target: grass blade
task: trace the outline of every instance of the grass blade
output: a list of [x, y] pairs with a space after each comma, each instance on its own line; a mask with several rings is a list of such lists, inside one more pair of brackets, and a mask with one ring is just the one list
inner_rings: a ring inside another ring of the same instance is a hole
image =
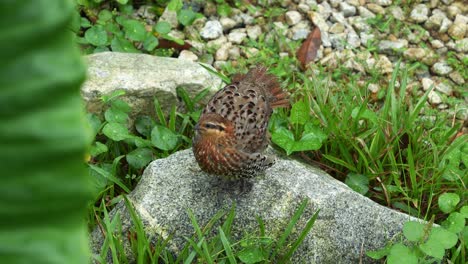
[[300, 217], [303, 213], [306, 207], [308, 202], [306, 198], [300, 205], [291, 219], [287, 227], [277, 243], [277, 248], [273, 254], [272, 255], [271, 259], [275, 259], [273, 258], [278, 254], [279, 250], [283, 248], [285, 245], [286, 240], [290, 234], [291, 234], [294, 227], [297, 223]]
[[165, 126], [167, 127], [167, 124], [164, 113], [163, 112], [162, 107], [158, 99], [155, 96], [154, 100], [154, 104], [156, 116], [158, 117], [160, 123]]
[[233, 264], [237, 264], [237, 262], [234, 256], [229, 242], [226, 236], [221, 227], [219, 227], [219, 232], [220, 238], [225, 250], [227, 256], [230, 263]]
[[299, 246], [303, 241], [312, 228], [318, 216], [320, 210], [317, 210], [315, 214], [312, 217], [307, 223], [303, 230], [296, 241], [293, 244], [289, 250], [284, 257], [285, 260], [289, 260], [292, 256]]

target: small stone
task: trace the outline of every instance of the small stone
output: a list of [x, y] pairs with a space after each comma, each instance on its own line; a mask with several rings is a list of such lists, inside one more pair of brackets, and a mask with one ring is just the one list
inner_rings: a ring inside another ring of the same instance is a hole
[[450, 5], [454, 0], [440, 0], [446, 5]]
[[424, 91], [426, 91], [430, 89], [434, 88], [435, 83], [434, 82], [432, 79], [428, 78], [422, 78], [421, 81], [422, 86]]
[[228, 59], [229, 55], [229, 50], [232, 46], [232, 43], [228, 42], [221, 45], [221, 46], [216, 52], [215, 56], [215, 60], [220, 61], [225, 61]]
[[356, 7], [355, 7], [351, 5], [346, 2], [342, 2], [339, 4], [341, 12], [343, 13], [344, 17], [354, 16], [356, 13]]
[[392, 0], [375, 0], [374, 2], [379, 5], [384, 6], [388, 6], [392, 4]]
[[452, 95], [453, 91], [452, 87], [448, 84], [445, 82], [439, 82], [435, 87], [436, 90], [447, 95]]
[[307, 28], [292, 28], [291, 31], [292, 36], [290, 38], [293, 40], [297, 40], [306, 39], [310, 32], [311, 31]]
[[323, 1], [323, 2], [317, 5], [317, 12], [322, 16], [324, 20], [328, 20], [333, 11], [331, 6], [325, 1]]
[[228, 41], [227, 37], [223, 36], [220, 37], [220, 38], [213, 40], [207, 42], [206, 47], [209, 49], [218, 49], [223, 44], [227, 42], [229, 42]]
[[446, 75], [453, 71], [453, 68], [445, 61], [441, 61], [443, 62], [438, 62], [433, 65], [432, 68], [431, 68], [434, 73], [441, 76]]
[[435, 49], [438, 49], [444, 47], [444, 43], [441, 41], [437, 39], [435, 39], [430, 42], [432, 47]]
[[230, 48], [228, 52], [229, 56], [229, 59], [232, 60], [236, 60], [241, 56], [240, 53], [240, 48], [236, 46], [234, 46]]
[[425, 4], [419, 4], [414, 7], [410, 14], [410, 19], [415, 22], [418, 23], [422, 23], [426, 21], [428, 19], [429, 9]]
[[333, 14], [332, 12], [332, 15], [330, 19], [331, 22], [338, 22], [343, 24], [347, 24], [346, 21], [346, 20], [343, 14], [338, 12], [334, 12]]
[[380, 88], [377, 84], [371, 83], [370, 83], [367, 88], [370, 92], [375, 94], [379, 92]]
[[468, 121], [468, 108], [460, 108], [456, 113], [456, 115], [455, 115], [457, 119], [466, 121], [467, 119]]
[[329, 0], [330, 5], [334, 8], [337, 8], [342, 1], [340, 0]]
[[281, 34], [286, 32], [288, 28], [285, 24], [279, 21], [273, 23], [274, 29], [276, 32]]
[[279, 55], [279, 57], [284, 58], [285, 57], [289, 57], [289, 53], [287, 52], [280, 52]]
[[465, 53], [468, 52], [468, 38], [463, 38], [465, 39], [457, 40], [456, 40], [454, 44], [454, 48], [457, 52], [461, 52]]
[[422, 41], [420, 40], [427, 40], [430, 36], [429, 32], [424, 29], [422, 27], [420, 28], [410, 32], [407, 36], [406, 39], [411, 43], [416, 44], [418, 44]]
[[345, 41], [347, 36], [345, 33], [341, 33], [339, 34], [330, 34], [329, 37], [332, 47], [333, 47], [338, 50], [343, 50], [345, 46]]
[[291, 26], [294, 25], [295, 25], [301, 21], [302, 20], [302, 16], [299, 12], [295, 11], [288, 11], [287, 13], [286, 11], [285, 17], [287, 24]]
[[379, 71], [382, 74], [388, 73], [392, 73], [393, 71], [393, 66], [391, 62], [386, 56], [382, 55], [381, 55], [375, 65], [375, 66]]
[[437, 9], [436, 9], [432, 11], [432, 16], [430, 16], [424, 24], [427, 29], [439, 30], [442, 24], [443, 19], [447, 17], [446, 16], [441, 10]]
[[247, 58], [249, 58], [253, 57], [258, 54], [259, 50], [257, 48], [251, 47], [247, 47], [249, 48], [243, 49], [241, 50], [241, 54]]
[[331, 47], [331, 43], [330, 41], [328, 32], [321, 31], [321, 33], [322, 43], [323, 47]]
[[198, 30], [199, 31], [201, 31], [206, 23], [207, 19], [206, 17], [202, 17], [195, 19], [192, 24], [192, 26]]
[[369, 43], [370, 44], [371, 41], [375, 40], [375, 35], [373, 34], [368, 34], [365, 32], [361, 32], [360, 34], [361, 44], [366, 47], [367, 47]]
[[198, 56], [191, 51], [187, 50], [182, 50], [179, 55], [178, 59], [186, 60], [189, 61], [193, 61], [193, 62], [198, 60]]
[[199, 59], [199, 61], [207, 64], [212, 65], [214, 61], [214, 59], [213, 55], [209, 53], [206, 53], [202, 55]]
[[431, 91], [430, 91], [428, 95], [428, 99], [429, 103], [434, 104], [432, 105], [437, 105], [441, 103], [442, 103], [442, 99], [440, 95], [436, 92], [433, 90]]
[[457, 15], [455, 20], [453, 24], [449, 27], [448, 32], [448, 33], [452, 38], [457, 39], [463, 39], [466, 33], [468, 21], [468, 17], [464, 16], [459, 14], [460, 15]]
[[205, 50], [205, 43], [194, 40], [187, 40], [186, 42], [190, 44], [195, 50], [201, 53]]
[[378, 45], [378, 50], [383, 53], [391, 55], [396, 53], [396, 54], [404, 52], [403, 51], [403, 49], [407, 48], [408, 44], [408, 41], [403, 39], [398, 39], [400, 40], [392, 41], [385, 40], [381, 41]]
[[210, 21], [206, 22], [206, 23], [200, 34], [202, 38], [203, 38], [206, 40], [210, 40], [219, 38], [222, 34], [223, 33], [223, 29], [221, 24], [219, 21], [215, 20], [214, 21]]
[[224, 31], [227, 31], [233, 28], [237, 25], [237, 22], [234, 20], [228, 17], [221, 17], [219, 21], [220, 21], [221, 24]]
[[442, 103], [443, 104], [439, 104], [437, 108], [441, 110], [448, 109], [449, 105], [448, 107], [448, 104]]
[[209, 1], [207, 1], [204, 7], [204, 14], [207, 18], [208, 17], [215, 15], [217, 13], [217, 9], [216, 6], [213, 2]]
[[305, 14], [310, 11], [310, 6], [306, 4], [300, 3], [297, 7], [298, 11]]
[[455, 19], [455, 18], [458, 14], [462, 14], [462, 12], [459, 7], [458, 7], [454, 5], [451, 5], [447, 7], [447, 14], [450, 19]]
[[335, 23], [329, 28], [329, 32], [333, 34], [336, 34], [343, 33], [345, 29], [345, 26], [343, 24], [339, 23]]
[[245, 29], [237, 29], [239, 30], [234, 30], [229, 33], [228, 38], [229, 41], [235, 44], [240, 44], [246, 39], [247, 35], [245, 32]]
[[347, 38], [347, 47], [350, 48], [358, 48], [360, 46], [361, 42], [360, 38], [359, 37], [354, 30], [353, 30], [349, 32]]
[[369, 24], [368, 23], [366, 18], [360, 17], [354, 16], [356, 17], [352, 17], [348, 18], [350, 24], [359, 32], [366, 32], [366, 33], [371, 31], [371, 28]]
[[318, 27], [322, 33], [324, 32], [328, 32], [329, 28], [328, 24], [327, 23], [320, 13], [312, 11], [308, 13], [308, 15], [309, 19], [313, 22], [312, 23]]
[[258, 25], [253, 25], [251, 26], [247, 26], [246, 30], [247, 32], [247, 34], [250, 39], [255, 40], [262, 34], [262, 30], [260, 26]]
[[398, 6], [392, 6], [394, 7], [390, 7], [390, 12], [393, 17], [398, 20], [403, 21], [405, 20], [405, 16], [403, 10]]
[[465, 81], [461, 74], [457, 71], [454, 71], [452, 72], [448, 75], [451, 80], [460, 85], [466, 84], [465, 83]]
[[173, 38], [183, 40], [185, 39], [185, 34], [182, 32], [178, 30], [173, 30], [169, 32], [168, 35]]
[[453, 24], [451, 20], [446, 17], [442, 20], [442, 21], [441, 25], [439, 29], [440, 34], [441, 33], [443, 33], [447, 32], [451, 25]]
[[358, 9], [359, 16], [363, 18], [374, 18], [375, 16], [375, 14], [371, 12], [371, 11], [366, 8], [362, 6], [359, 6]]
[[243, 23], [246, 25], [250, 25], [254, 24], [255, 20], [254, 17], [245, 13], [240, 13], [239, 15], [242, 19]]
[[416, 61], [422, 59], [426, 54], [426, 52], [424, 48], [407, 48], [409, 49], [405, 50], [403, 54], [405, 58], [411, 60]]
[[379, 14], [384, 15], [385, 13], [385, 9], [381, 6], [377, 4], [373, 3], [369, 3], [368, 5], [367, 3], [367, 8], [372, 12], [376, 14]]
[[213, 64], [214, 68], [218, 70], [222, 69], [223, 66], [227, 64], [227, 61], [215, 61]]
[[163, 13], [159, 19], [159, 21], [161, 21], [168, 22], [171, 26], [173, 28], [177, 28], [179, 24], [177, 17], [177, 13], [174, 11], [170, 11], [170, 10], [166, 8]]

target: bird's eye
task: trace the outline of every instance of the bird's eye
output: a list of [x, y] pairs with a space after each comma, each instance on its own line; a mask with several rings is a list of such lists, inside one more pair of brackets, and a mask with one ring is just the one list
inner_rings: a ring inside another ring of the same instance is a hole
[[220, 125], [211, 123], [207, 123], [203, 126], [205, 126], [205, 128], [210, 129], [215, 129], [220, 131], [224, 131], [224, 127]]

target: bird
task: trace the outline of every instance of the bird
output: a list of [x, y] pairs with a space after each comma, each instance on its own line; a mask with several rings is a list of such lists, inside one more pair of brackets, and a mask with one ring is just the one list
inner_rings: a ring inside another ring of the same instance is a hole
[[196, 160], [201, 170], [228, 180], [235, 180], [252, 178], [261, 173], [273, 165], [275, 161], [274, 157], [268, 156], [263, 154], [269, 143], [268, 123], [274, 108], [290, 106], [289, 93], [281, 88], [275, 75], [268, 73], [265, 66], [256, 66], [244, 74], [236, 74], [233, 78], [232, 83], [215, 93], [203, 109], [198, 122], [194, 128], [194, 135], [192, 141], [192, 149]]

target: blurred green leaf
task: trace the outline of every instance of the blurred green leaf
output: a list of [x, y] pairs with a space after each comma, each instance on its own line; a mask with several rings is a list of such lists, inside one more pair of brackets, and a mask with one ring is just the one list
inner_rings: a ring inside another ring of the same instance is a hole
[[382, 258], [390, 254], [390, 250], [392, 246], [391, 244], [387, 244], [384, 248], [378, 250], [372, 251], [368, 251], [367, 250], [366, 255], [373, 259], [375, 259], [377, 260]]
[[95, 46], [102, 46], [107, 44], [108, 42], [108, 36], [106, 31], [103, 26], [99, 25], [96, 25], [86, 30], [85, 35], [84, 35], [86, 40], [91, 44]]
[[265, 252], [259, 247], [254, 245], [244, 249], [240, 252], [238, 254], [239, 259], [244, 263], [248, 264], [261, 262], [262, 261], [266, 260]]
[[151, 52], [152, 51], [159, 45], [159, 41], [158, 40], [152, 33], [148, 32], [143, 43], [144, 49]]
[[414, 221], [409, 221], [404, 224], [403, 231], [404, 236], [410, 241], [416, 242], [417, 241], [421, 240], [424, 236], [424, 228], [425, 228], [424, 224]]
[[116, 107], [110, 107], [110, 108], [106, 110], [104, 115], [106, 120], [106, 121], [111, 122], [126, 124], [127, 124], [128, 118], [128, 114], [122, 111]]
[[122, 24], [126, 35], [130, 40], [135, 41], [143, 42], [145, 40], [147, 31], [146, 31], [145, 27], [142, 22], [136, 20], [128, 19], [129, 20], [125, 20]]
[[178, 21], [184, 26], [186, 26], [191, 25], [196, 17], [196, 13], [189, 9], [183, 9], [178, 12], [177, 17]]
[[369, 179], [365, 175], [354, 173], [349, 173], [346, 178], [345, 180], [345, 184], [355, 191], [363, 195], [364, 195], [368, 192], [369, 188]]
[[168, 22], [164, 21], [160, 21], [153, 27], [155, 27], [155, 31], [159, 33], [160, 34], [168, 34], [171, 30], [171, 26]]
[[420, 249], [426, 254], [430, 256], [434, 257], [438, 259], [442, 259], [444, 255], [445, 249], [449, 249], [456, 245], [458, 239], [457, 235], [440, 227], [433, 227], [430, 234], [428, 240], [424, 244], [420, 245]]
[[95, 157], [99, 155], [100, 154], [107, 152], [108, 150], [107, 146], [103, 144], [100, 142], [95, 142], [91, 147], [90, 151], [90, 155], [93, 157]]
[[151, 150], [152, 149], [144, 148], [137, 148], [126, 155], [126, 159], [129, 164], [134, 168], [139, 169], [144, 168], [153, 158], [153, 154]]
[[399, 264], [403, 263], [408, 264], [416, 264], [418, 263], [418, 259], [415, 253], [410, 250], [409, 248], [404, 245], [400, 243], [393, 245], [390, 250], [390, 252], [387, 258], [387, 263], [390, 264]]
[[108, 9], [104, 9], [100, 11], [98, 17], [98, 22], [102, 24], [104, 24], [110, 20], [111, 20], [113, 16], [111, 11], [107, 10]]
[[153, 145], [162, 150], [167, 150], [165, 151], [173, 150], [177, 145], [179, 141], [179, 139], [178, 135], [166, 127], [160, 125], [156, 125], [153, 129], [151, 133], [151, 140], [153, 144]]
[[442, 222], [442, 226], [447, 230], [456, 234], [462, 231], [465, 226], [465, 217], [460, 213], [456, 212], [452, 212], [445, 221]]
[[460, 198], [458, 194], [454, 193], [445, 193], [441, 195], [440, 195], [438, 199], [438, 204], [440, 209], [445, 213], [449, 213], [453, 211], [456, 207], [459, 202], [460, 202]]
[[116, 36], [117, 37], [114, 37], [111, 43], [111, 45], [112, 51], [119, 52], [138, 53], [142, 53], [137, 49], [135, 48], [131, 42], [126, 39], [125, 38]]
[[228, 4], [224, 3], [221, 4], [217, 6], [217, 11], [218, 15], [227, 17], [231, 14], [232, 10], [232, 9]]
[[[80, 87], [85, 78], [86, 71], [79, 50], [76, 46], [69, 27], [76, 10], [74, 1], [52, 0], [36, 0], [34, 1], [0, 1], [0, 14], [1, 42], [0, 57], [3, 66], [0, 75], [0, 166], [1, 170], [0, 199], [0, 263], [42, 263], [55, 264], [70, 263], [74, 264], [89, 262], [88, 236], [85, 221], [86, 209], [93, 194], [93, 189], [83, 162], [87, 147], [91, 140], [91, 130], [85, 126], [85, 117], [80, 96]], [[90, 37], [92, 32], [87, 34], [92, 40], [100, 42], [99, 38]]]
[[167, 9], [171, 11], [176, 11], [176, 12], [180, 10], [183, 6], [183, 4], [182, 0], [170, 0], [170, 1], [167, 6]]
[[157, 124], [155, 122], [151, 117], [147, 116], [138, 116], [135, 121], [135, 126], [137, 131], [142, 135], [148, 138], [150, 137], [152, 128]]
[[107, 136], [109, 138], [115, 141], [119, 141], [123, 140], [127, 138], [131, 138], [131, 137], [125, 124], [118, 123], [112, 122], [114, 123], [109, 123], [104, 126], [102, 130], [103, 134]]

